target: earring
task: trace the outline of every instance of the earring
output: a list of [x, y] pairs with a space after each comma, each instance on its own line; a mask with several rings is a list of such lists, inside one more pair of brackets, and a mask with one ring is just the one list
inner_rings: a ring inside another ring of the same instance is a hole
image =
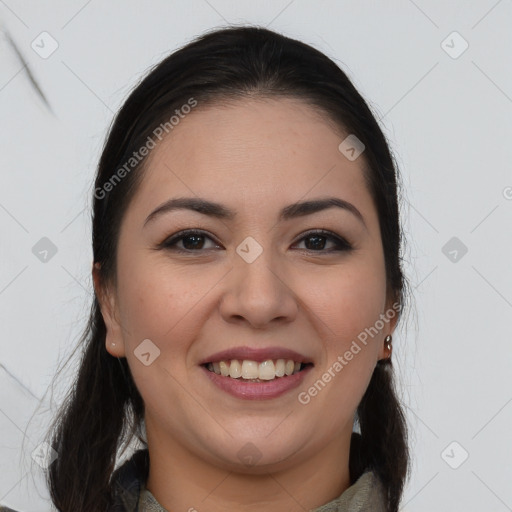
[[391, 344], [392, 340], [392, 336], [391, 335], [387, 335], [384, 341], [385, 345], [385, 348], [389, 355], [388, 355], [387, 359], [391, 359], [392, 350], [392, 346]]
[[111, 345], [113, 347], [117, 344], [114, 342], [112, 342]]

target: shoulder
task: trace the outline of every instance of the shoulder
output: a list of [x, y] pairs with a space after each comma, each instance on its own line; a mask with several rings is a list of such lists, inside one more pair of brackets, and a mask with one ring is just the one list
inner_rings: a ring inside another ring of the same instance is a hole
[[[125, 461], [122, 465], [115, 470], [112, 476], [112, 480], [114, 486], [115, 502], [109, 511], [130, 512], [136, 510], [139, 499], [140, 491], [147, 477], [149, 457], [147, 448], [136, 451], [129, 460]], [[21, 512], [2, 505], [0, 505], [0, 512]]]
[[375, 473], [371, 471], [367, 471], [360, 476], [357, 481], [349, 487], [336, 499], [320, 507], [313, 510], [312, 512], [339, 512], [343, 511], [350, 512], [385, 512], [385, 496], [384, 487]]
[[147, 477], [149, 465], [149, 454], [147, 448], [136, 451], [129, 460], [125, 461], [120, 467], [115, 470], [112, 476], [112, 483], [114, 490], [114, 504], [110, 511], [131, 512], [137, 510], [140, 496], [141, 490]]

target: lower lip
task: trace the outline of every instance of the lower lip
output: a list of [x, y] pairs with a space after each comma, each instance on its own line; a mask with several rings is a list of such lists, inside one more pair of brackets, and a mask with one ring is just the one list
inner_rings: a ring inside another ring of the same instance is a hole
[[222, 376], [210, 371], [206, 368], [202, 367], [207, 376], [214, 384], [222, 390], [238, 398], [249, 400], [259, 400], [272, 399], [280, 396], [299, 386], [313, 366], [308, 366], [301, 371], [290, 376], [282, 377], [278, 377], [270, 381], [256, 383]]

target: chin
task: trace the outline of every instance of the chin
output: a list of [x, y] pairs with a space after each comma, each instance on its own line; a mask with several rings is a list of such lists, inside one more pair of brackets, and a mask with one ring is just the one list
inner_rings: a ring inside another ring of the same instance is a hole
[[245, 435], [239, 438], [234, 436], [216, 453], [209, 453], [216, 460], [215, 464], [220, 466], [227, 470], [239, 473], [254, 474], [264, 474], [285, 469], [296, 464], [297, 460], [307, 441], [306, 439], [299, 439], [295, 440], [290, 438], [289, 431], [280, 436], [264, 436], [251, 438]]

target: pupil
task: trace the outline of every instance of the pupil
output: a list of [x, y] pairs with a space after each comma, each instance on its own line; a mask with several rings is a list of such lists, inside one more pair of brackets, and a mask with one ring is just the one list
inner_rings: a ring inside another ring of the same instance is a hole
[[[201, 240], [203, 237], [200, 235], [189, 235], [183, 238], [183, 244], [186, 249], [202, 248]], [[193, 239], [197, 242], [192, 244], [187, 244], [186, 240], [190, 240]], [[192, 245], [188, 247], [187, 246], [187, 245]], [[200, 243], [198, 245], [197, 241], [198, 242]]]
[[[314, 247], [306, 247], [309, 249], [323, 249], [325, 245], [325, 237], [319, 236], [311, 236], [306, 239], [306, 246], [310, 245], [312, 245], [307, 243], [308, 240], [316, 240], [316, 243], [312, 243]], [[318, 242], [319, 240], [323, 240], [323, 243], [318, 244]]]

